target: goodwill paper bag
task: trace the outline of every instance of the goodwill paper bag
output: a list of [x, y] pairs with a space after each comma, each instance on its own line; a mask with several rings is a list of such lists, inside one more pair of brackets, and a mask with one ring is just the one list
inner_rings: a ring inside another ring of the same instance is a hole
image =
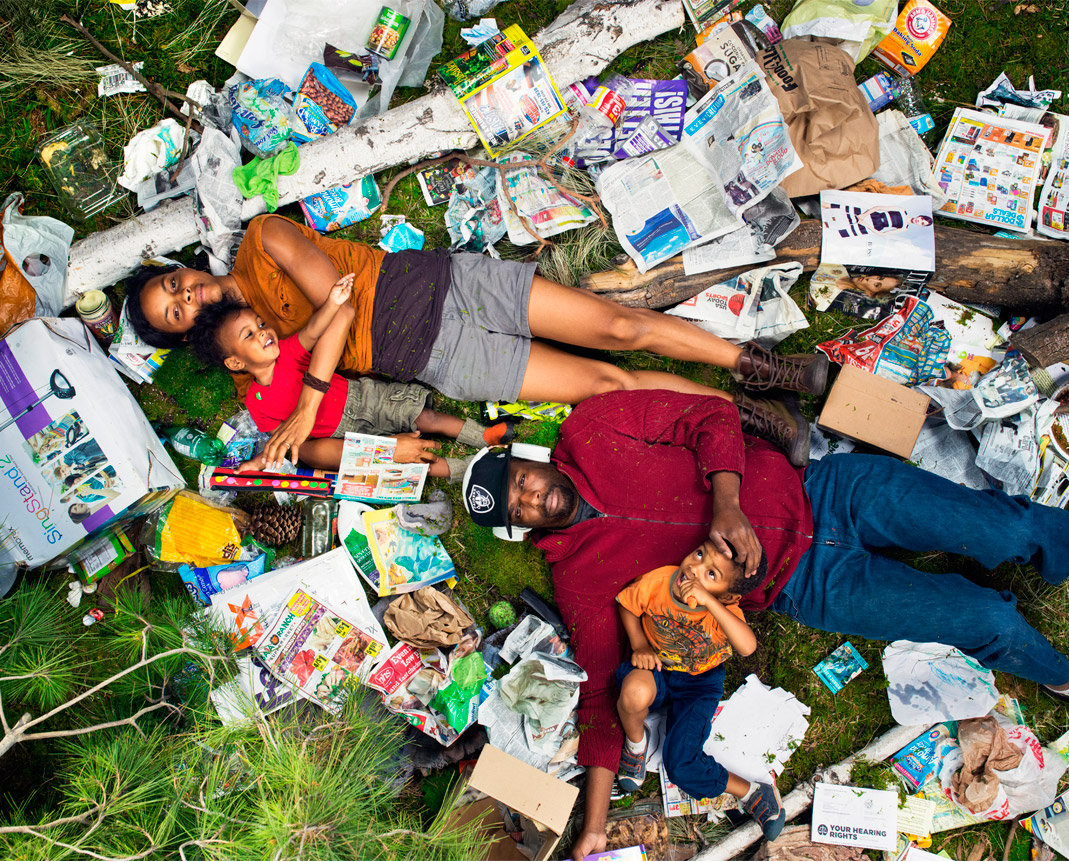
[[854, 62], [845, 51], [824, 43], [790, 38], [764, 51], [759, 58], [787, 124], [791, 141], [805, 167], [784, 178], [781, 186], [792, 198], [814, 194], [824, 189], [844, 188], [872, 175], [880, 165], [878, 124], [854, 77]]

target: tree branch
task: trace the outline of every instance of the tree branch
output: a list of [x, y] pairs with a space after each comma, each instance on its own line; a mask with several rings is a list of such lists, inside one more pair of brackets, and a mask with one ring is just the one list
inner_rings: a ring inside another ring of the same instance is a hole
[[[42, 824], [38, 824], [35, 828], [40, 829], [49, 829], [54, 827], [71, 823], [78, 823], [82, 825], [87, 825], [90, 818], [101, 810], [101, 805], [95, 805], [93, 808], [81, 814], [68, 817], [60, 818]], [[4, 834], [21, 832], [30, 827], [20, 826], [0, 826], [0, 834]]]
[[59, 738], [75, 736], [106, 729], [129, 725], [133, 727], [144, 736], [143, 732], [136, 723], [139, 718], [148, 713], [162, 708], [177, 709], [163, 700], [144, 707], [132, 716], [109, 722], [99, 724], [89, 727], [66, 730], [24, 734], [20, 735], [19, 741], [31, 741], [54, 738]]

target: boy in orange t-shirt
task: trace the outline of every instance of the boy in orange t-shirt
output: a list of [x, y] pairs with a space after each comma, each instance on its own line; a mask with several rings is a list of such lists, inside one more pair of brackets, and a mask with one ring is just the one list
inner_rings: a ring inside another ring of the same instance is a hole
[[651, 708], [667, 707], [667, 728], [663, 751], [664, 767], [671, 781], [695, 798], [716, 797], [726, 791], [738, 797], [770, 841], [781, 831], [785, 818], [774, 784], [751, 782], [727, 770], [702, 750], [723, 691], [724, 663], [733, 651], [748, 656], [756, 647], [756, 639], [738, 606], [739, 598], [762, 580], [768, 569], [764, 558], [755, 573], [747, 577], [742, 566], [720, 550], [709, 538], [677, 566], [665, 566], [642, 575], [617, 595], [622, 623], [631, 645], [633, 655], [616, 670], [621, 693], [616, 707], [626, 736], [618, 774], [619, 787], [626, 792], [638, 791], [643, 782], [648, 741], [643, 722]]

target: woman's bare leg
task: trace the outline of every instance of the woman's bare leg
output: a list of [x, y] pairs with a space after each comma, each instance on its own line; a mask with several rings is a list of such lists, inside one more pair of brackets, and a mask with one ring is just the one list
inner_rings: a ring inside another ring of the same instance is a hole
[[519, 395], [520, 400], [541, 401], [556, 401], [575, 404], [590, 396], [608, 391], [639, 389], [662, 389], [693, 394], [717, 396], [733, 402], [734, 398], [730, 394], [670, 373], [653, 371], [628, 371], [607, 362], [574, 355], [539, 341], [532, 341], [529, 360]]
[[686, 320], [647, 309], [629, 308], [580, 289], [563, 286], [536, 275], [533, 280], [529, 304], [529, 324], [534, 336], [579, 346], [609, 350], [643, 350], [667, 357], [700, 362], [732, 370], [737, 368], [742, 351], [740, 347], [703, 330]]

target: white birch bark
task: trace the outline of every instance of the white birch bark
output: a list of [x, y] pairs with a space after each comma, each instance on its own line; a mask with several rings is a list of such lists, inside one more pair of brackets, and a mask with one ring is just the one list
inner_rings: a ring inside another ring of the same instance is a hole
[[[409, 164], [447, 150], [472, 148], [479, 142], [459, 103], [448, 90], [442, 87], [434, 92], [316, 142], [301, 146], [301, 166], [294, 175], [279, 178], [280, 204], [285, 204], [396, 165]], [[533, 38], [559, 88], [600, 72], [625, 49], [683, 25], [684, 15], [680, 0], [578, 0]], [[180, 250], [198, 240], [191, 200], [187, 197], [166, 202], [152, 211], [78, 241], [71, 248], [68, 271], [67, 304], [72, 304], [81, 293], [113, 284], [137, 268], [143, 259]], [[241, 213], [245, 222], [264, 211], [262, 199], [246, 200]]]

